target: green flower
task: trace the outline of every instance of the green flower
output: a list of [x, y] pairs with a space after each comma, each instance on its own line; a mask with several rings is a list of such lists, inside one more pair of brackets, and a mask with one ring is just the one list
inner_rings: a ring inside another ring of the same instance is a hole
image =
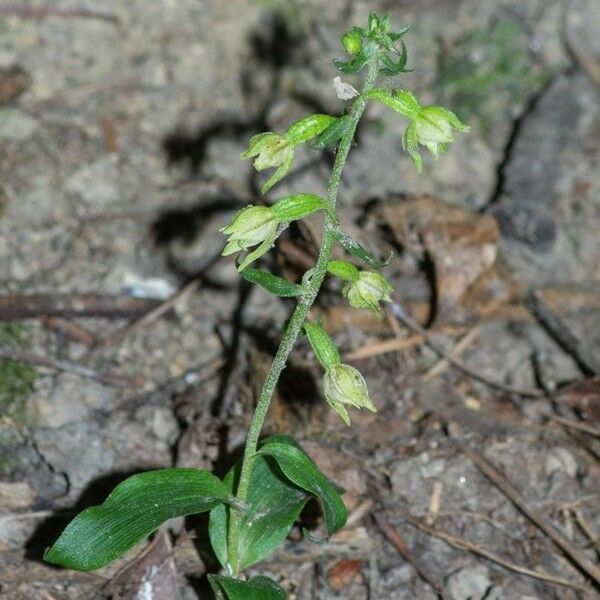
[[258, 172], [273, 167], [278, 167], [275, 172], [264, 185], [262, 189], [263, 193], [267, 191], [287, 174], [293, 164], [294, 152], [294, 147], [285, 135], [270, 132], [266, 132], [253, 136], [250, 141], [248, 149], [242, 155], [243, 158], [252, 158], [256, 157], [254, 161], [254, 167]]
[[452, 132], [453, 128], [464, 133], [469, 132], [470, 127], [462, 123], [456, 115], [450, 111], [438, 106], [428, 106], [422, 108], [412, 117], [403, 137], [403, 147], [410, 156], [419, 172], [422, 172], [422, 159], [419, 149], [419, 145], [425, 146], [435, 158], [447, 150], [448, 144], [455, 141]]
[[391, 295], [393, 288], [386, 278], [377, 272], [373, 271], [360, 271], [357, 277], [343, 288], [342, 292], [349, 302], [352, 307], [370, 310], [376, 314], [381, 315], [380, 302], [392, 302]]
[[369, 396], [366, 382], [358, 370], [349, 365], [338, 363], [332, 365], [326, 370], [323, 381], [325, 399], [330, 406], [335, 410], [342, 419], [346, 425], [350, 426], [351, 422], [345, 405], [349, 405], [358, 408], [365, 408], [376, 413], [378, 411]]
[[238, 267], [240, 271], [264, 254], [272, 247], [277, 235], [279, 226], [281, 221], [275, 215], [271, 207], [249, 205], [241, 210], [235, 215], [230, 224], [219, 230], [228, 236], [228, 241], [222, 253], [225, 256], [238, 252], [247, 250], [251, 247], [259, 245], [257, 249], [250, 253]]

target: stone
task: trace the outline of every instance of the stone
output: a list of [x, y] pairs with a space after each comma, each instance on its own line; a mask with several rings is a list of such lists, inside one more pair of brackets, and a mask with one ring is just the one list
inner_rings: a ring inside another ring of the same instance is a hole
[[488, 568], [483, 565], [477, 565], [464, 568], [451, 575], [448, 579], [447, 586], [453, 600], [482, 600], [487, 597], [487, 593], [491, 585]]

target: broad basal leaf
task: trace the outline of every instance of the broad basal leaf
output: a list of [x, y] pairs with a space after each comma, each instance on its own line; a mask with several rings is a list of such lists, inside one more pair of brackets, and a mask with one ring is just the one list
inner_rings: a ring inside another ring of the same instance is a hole
[[162, 523], [171, 518], [193, 514], [209, 510], [231, 499], [231, 493], [226, 485], [209, 472], [190, 468], [174, 468], [147, 472], [132, 476], [117, 486], [103, 504], [86, 509], [71, 521], [54, 545], [45, 554], [44, 559], [51, 563], [82, 571], [88, 571], [102, 567], [123, 554], [158, 528]]
[[325, 476], [296, 442], [288, 436], [281, 435], [268, 438], [262, 442], [259, 448], [259, 454], [274, 458], [284, 474], [289, 480], [318, 499], [322, 505], [327, 533], [330, 535], [344, 526], [347, 518], [347, 511], [338, 491], [334, 485]]
[[243, 581], [229, 577], [218, 575], [208, 575], [209, 582], [216, 596], [217, 600], [286, 600], [285, 593], [278, 584], [269, 578], [264, 576], [257, 576], [247, 581]]
[[[249, 507], [241, 519], [238, 558], [239, 568], [244, 569], [260, 561], [278, 547], [288, 534], [310, 496], [302, 489], [291, 483], [271, 457], [259, 455], [255, 457], [250, 488], [245, 502]], [[210, 512], [209, 529], [210, 540], [217, 557], [223, 566], [227, 567], [228, 563], [227, 538], [230, 509], [221, 504]], [[224, 481], [229, 490], [233, 490], [233, 485], [239, 475], [240, 464], [229, 472]]]

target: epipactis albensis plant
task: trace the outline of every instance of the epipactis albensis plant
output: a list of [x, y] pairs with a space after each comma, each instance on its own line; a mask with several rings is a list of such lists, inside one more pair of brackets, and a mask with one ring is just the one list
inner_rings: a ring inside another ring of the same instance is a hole
[[[347, 514], [339, 492], [294, 440], [281, 434], [260, 440], [260, 434], [275, 387], [299, 334], [305, 334], [323, 371], [323, 396], [347, 426], [351, 425], [349, 408], [377, 411], [360, 371], [341, 362], [339, 352], [320, 322], [311, 322], [307, 316], [327, 275], [342, 280], [342, 293], [352, 307], [380, 314], [381, 303], [391, 301], [392, 287], [379, 270], [385, 264], [339, 227], [336, 203], [341, 176], [360, 119], [369, 101], [381, 102], [407, 121], [402, 145], [420, 172], [422, 168], [421, 146], [437, 158], [454, 141], [453, 130], [467, 133], [468, 129], [451, 111], [437, 106], [423, 106], [410, 91], [376, 87], [377, 80], [406, 72], [407, 52], [403, 39], [409, 27], [392, 32], [389, 18], [370, 13], [366, 28], [355, 27], [343, 36], [342, 43], [350, 59], [334, 63], [343, 74], [365, 73], [362, 91], [353, 97], [341, 117], [313, 114], [293, 123], [283, 133], [267, 132], [253, 136], [243, 157], [253, 159], [255, 170], [275, 169], [262, 188], [266, 193], [292, 169], [296, 147], [307, 144], [316, 150], [337, 146], [326, 198], [310, 193], [297, 193], [280, 199], [270, 205], [248, 206], [239, 211], [221, 232], [228, 238], [222, 255], [239, 254], [238, 269], [241, 276], [275, 295], [297, 299], [296, 306], [281, 336], [281, 342], [259, 396], [246, 441], [243, 457], [222, 480], [209, 472], [191, 468], [162, 469], [134, 475], [117, 486], [103, 504], [86, 509], [71, 521], [54, 545], [44, 555], [48, 562], [84, 571], [100, 568], [122, 555], [171, 518], [209, 511], [209, 534], [212, 547], [223, 568], [222, 574], [208, 576], [216, 597], [225, 600], [272, 600], [285, 598], [285, 592], [272, 580], [262, 575], [245, 580], [242, 572], [265, 558], [283, 542], [308, 500], [315, 497], [322, 506], [325, 533], [328, 537], [345, 525]], [[315, 265], [297, 284], [250, 266], [271, 249], [288, 224], [321, 210], [324, 220], [321, 248]], [[332, 260], [332, 251], [337, 244], [365, 269], [345, 260]]]

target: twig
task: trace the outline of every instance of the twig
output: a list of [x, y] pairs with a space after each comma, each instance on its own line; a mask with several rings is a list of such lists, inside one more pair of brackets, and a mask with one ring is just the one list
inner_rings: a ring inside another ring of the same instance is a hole
[[31, 6], [9, 5], [0, 6], [0, 16], [18, 16], [24, 18], [38, 19], [49, 16], [53, 16], [65, 18], [79, 18], [100, 20], [116, 24], [120, 23], [118, 19], [115, 15], [97, 12], [84, 9], [64, 9], [54, 6], [41, 6], [37, 7]]
[[392, 302], [391, 307], [397, 319], [411, 331], [423, 337], [423, 342], [441, 357], [446, 359], [449, 364], [466, 375], [490, 387], [511, 395], [516, 395], [527, 398], [538, 398], [543, 396], [542, 392], [535, 390], [522, 390], [505, 385], [473, 371], [451, 356], [433, 340], [427, 331], [412, 319], [400, 305]]
[[126, 387], [132, 383], [124, 378], [100, 373], [92, 369], [79, 364], [61, 360], [55, 360], [42, 356], [26, 352], [21, 352], [5, 347], [0, 347], [0, 359], [6, 359], [63, 372], [74, 374], [80, 377], [95, 380], [105, 384], [117, 387]]
[[423, 338], [419, 335], [412, 335], [404, 338], [394, 338], [389, 340], [377, 341], [371, 344], [362, 347], [354, 351], [344, 354], [344, 360], [359, 360], [365, 358], [371, 357], [386, 353], [404, 350], [423, 344]]
[[59, 317], [42, 317], [42, 323], [49, 329], [66, 334], [71, 340], [89, 347], [95, 343], [95, 335], [86, 328], [70, 320]]
[[555, 415], [550, 417], [551, 420], [564, 426], [568, 428], [576, 429], [583, 432], [596, 437], [600, 437], [600, 429], [594, 427], [586, 424], [563, 417]]
[[580, 527], [583, 532], [597, 549], [600, 549], [600, 535], [595, 534], [591, 526], [587, 521], [583, 515], [581, 509], [575, 509], [572, 511]]
[[582, 571], [594, 580], [600, 586], [600, 568], [589, 560], [585, 554], [570, 543], [568, 539], [557, 530], [551, 522], [531, 508], [524, 498], [500, 472], [479, 454], [466, 446], [456, 441], [457, 446], [490, 481], [535, 525], [551, 539], [576, 565]]
[[13, 295], [0, 297], [0, 321], [9, 321], [21, 319], [36, 318], [43, 316], [56, 316], [66, 318], [88, 317], [111, 318], [133, 318], [145, 313], [160, 304], [163, 300], [144, 298], [137, 298], [130, 296], [115, 296], [92, 294], [55, 295], [38, 294], [34, 295]]
[[420, 564], [407, 544], [398, 531], [394, 528], [375, 511], [373, 517], [378, 527], [389, 541], [403, 558], [412, 565], [422, 579], [431, 586], [442, 600], [449, 599], [441, 583], [437, 581], [428, 571], [427, 569]]
[[477, 544], [455, 536], [449, 533], [429, 525], [423, 521], [413, 516], [407, 516], [408, 522], [420, 530], [432, 536], [442, 540], [454, 547], [461, 550], [466, 550], [483, 557], [508, 569], [518, 573], [550, 583], [566, 587], [582, 592], [589, 593], [594, 591], [588, 587], [557, 576], [530, 569], [514, 563], [495, 554], [483, 547]]
[[[471, 345], [479, 333], [479, 327], [474, 327], [461, 338], [449, 351], [449, 356], [456, 359]], [[446, 358], [442, 358], [432, 367], [426, 373], [423, 378], [425, 381], [436, 377], [443, 373], [448, 367], [449, 363]]]
[[346, 527], [350, 527], [354, 525], [358, 522], [367, 514], [371, 512], [374, 503], [370, 498], [364, 501], [350, 513], [346, 521]]
[[188, 297], [197, 291], [200, 284], [199, 280], [195, 279], [190, 282], [157, 306], [131, 323], [108, 335], [85, 355], [84, 361], [96, 352], [101, 351], [121, 342], [127, 337], [151, 324], [175, 307], [179, 302]]
[[581, 346], [580, 340], [575, 337], [568, 328], [564, 321], [547, 306], [543, 301], [540, 293], [533, 291], [526, 299], [526, 305], [538, 322], [547, 332], [560, 346], [564, 351], [574, 359], [578, 366], [585, 375], [600, 375], [600, 369], [595, 365], [592, 360]]

